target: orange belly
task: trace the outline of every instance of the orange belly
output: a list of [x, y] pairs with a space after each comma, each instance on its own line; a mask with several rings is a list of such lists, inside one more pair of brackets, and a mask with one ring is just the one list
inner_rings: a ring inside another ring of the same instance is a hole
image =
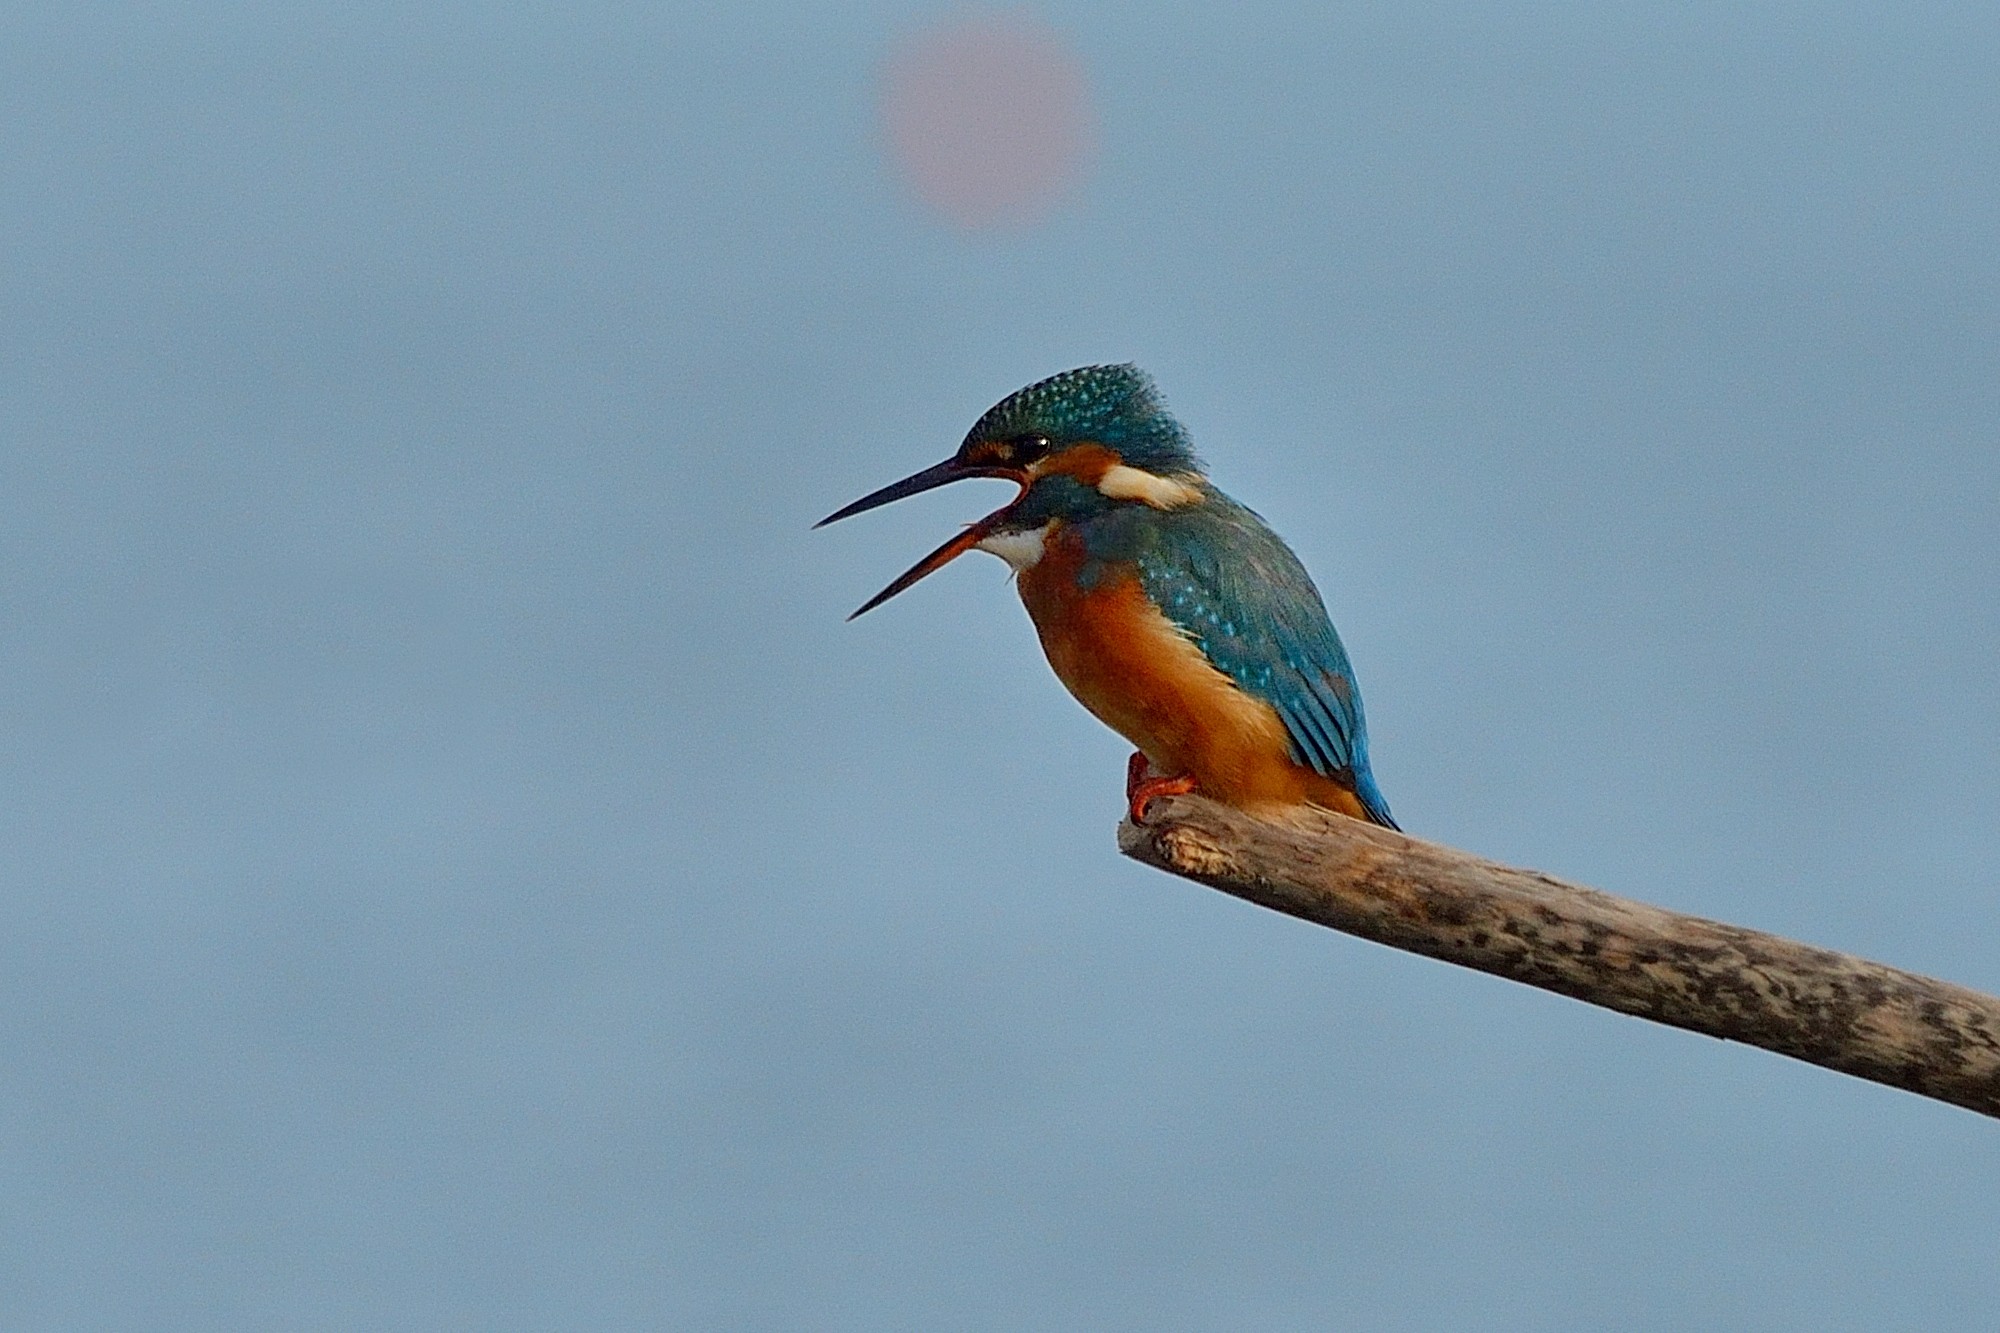
[[1199, 792], [1245, 810], [1312, 803], [1357, 817], [1366, 817], [1351, 789], [1293, 761], [1284, 724], [1273, 707], [1244, 691], [1218, 669], [1146, 597], [1135, 575], [1109, 576], [1088, 592], [1078, 589], [1075, 576], [1082, 562], [1081, 544], [1061, 528], [1047, 535], [1042, 559], [1019, 574], [1019, 589], [1055, 673], [1086, 709], [1134, 744], [1162, 776], [1192, 775]]

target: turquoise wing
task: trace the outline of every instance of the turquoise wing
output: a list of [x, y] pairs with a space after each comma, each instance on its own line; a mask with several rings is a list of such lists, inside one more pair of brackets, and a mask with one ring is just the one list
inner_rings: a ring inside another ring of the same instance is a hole
[[1170, 513], [1121, 511], [1090, 526], [1103, 528], [1088, 541], [1092, 555], [1135, 563], [1146, 595], [1240, 688], [1272, 705], [1285, 725], [1295, 761], [1353, 789], [1374, 823], [1397, 828], [1369, 769], [1364, 717], [1350, 662], [1314, 583], [1293, 552], [1254, 513], [1213, 491], [1202, 504]]

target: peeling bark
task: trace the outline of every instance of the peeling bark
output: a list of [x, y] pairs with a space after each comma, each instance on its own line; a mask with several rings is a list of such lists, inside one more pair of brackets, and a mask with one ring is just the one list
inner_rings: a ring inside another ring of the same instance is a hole
[[1617, 897], [1310, 808], [1282, 823], [1262, 820], [1198, 796], [1156, 799], [1145, 826], [1120, 825], [1120, 850], [1138, 860], [1272, 909], [1367, 939], [1514, 980], [1632, 1015], [1768, 1050], [1994, 1116], [2000, 1116], [2000, 998], [1826, 949]]

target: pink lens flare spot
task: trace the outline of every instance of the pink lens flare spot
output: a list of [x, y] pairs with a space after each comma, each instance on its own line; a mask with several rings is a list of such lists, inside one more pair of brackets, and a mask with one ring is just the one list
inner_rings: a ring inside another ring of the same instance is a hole
[[904, 42], [891, 57], [885, 74], [882, 107], [893, 158], [918, 196], [954, 223], [969, 228], [1028, 224], [1040, 218], [1081, 176], [1093, 129], [1085, 76], [1080, 61], [1055, 31], [1029, 18], [1013, 15], [961, 19], [930, 29]]

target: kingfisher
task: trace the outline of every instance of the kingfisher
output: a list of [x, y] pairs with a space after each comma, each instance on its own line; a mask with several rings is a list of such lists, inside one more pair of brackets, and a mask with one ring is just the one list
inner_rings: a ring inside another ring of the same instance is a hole
[[1393, 829], [1397, 827], [1370, 770], [1362, 705], [1350, 663], [1315, 585], [1296, 555], [1259, 516], [1212, 485], [1183, 425], [1168, 411], [1151, 378], [1132, 364], [1077, 367], [1018, 390], [983, 413], [952, 457], [865, 496], [821, 520], [819, 527], [961, 479], [1001, 478], [1018, 484], [1017, 497], [936, 548], [850, 615], [850, 620], [872, 610], [967, 551], [986, 551], [1007, 562], [1054, 673], [1086, 709], [1138, 748], [1128, 761], [1126, 792], [1131, 820], [1143, 825], [1152, 799], [1192, 791], [1259, 815], [1310, 804]]

